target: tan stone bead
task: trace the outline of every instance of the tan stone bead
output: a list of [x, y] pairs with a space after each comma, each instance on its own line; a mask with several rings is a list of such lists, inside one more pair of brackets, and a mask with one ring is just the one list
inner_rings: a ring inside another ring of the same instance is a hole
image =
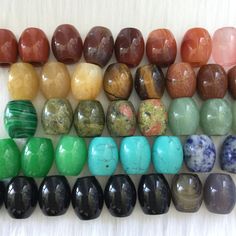
[[47, 62], [43, 67], [40, 82], [40, 87], [43, 94], [47, 99], [54, 98], [66, 98], [68, 94], [70, 89], [70, 85], [71, 81], [69, 73], [66, 66], [62, 63], [58, 62]]
[[101, 90], [102, 84], [103, 75], [102, 74], [102, 69], [98, 66], [93, 64], [87, 63], [81, 63], [79, 64], [78, 64], [72, 76], [71, 85], [72, 93], [75, 98], [79, 100], [83, 100], [92, 99], [90, 100], [96, 99], [96, 98], [99, 94]]
[[10, 67], [8, 84], [8, 88], [11, 98], [17, 100], [30, 100], [36, 97], [39, 87], [39, 78], [36, 71], [32, 65], [31, 64], [19, 62], [20, 63], [15, 63]]

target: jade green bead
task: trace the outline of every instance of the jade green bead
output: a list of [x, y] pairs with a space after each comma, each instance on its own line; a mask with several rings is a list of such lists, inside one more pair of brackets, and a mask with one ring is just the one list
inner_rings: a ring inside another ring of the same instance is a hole
[[232, 109], [233, 121], [232, 128], [234, 135], [236, 132], [236, 101], [232, 102]]

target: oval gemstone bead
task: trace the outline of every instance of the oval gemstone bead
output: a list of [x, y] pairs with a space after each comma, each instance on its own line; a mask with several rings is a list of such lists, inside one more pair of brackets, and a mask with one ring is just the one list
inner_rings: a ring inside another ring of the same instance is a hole
[[146, 175], [143, 175], [140, 180], [138, 188], [138, 197], [140, 205], [144, 213], [150, 215], [157, 215], [164, 214], [168, 212], [171, 201], [171, 192], [168, 183], [165, 178], [162, 174], [150, 174]]
[[62, 215], [66, 212], [69, 207], [71, 198], [71, 192], [69, 184], [67, 180], [64, 176], [49, 176], [45, 177], [41, 184], [39, 188], [39, 205], [43, 213], [47, 216], [57, 216]]
[[115, 52], [115, 55], [118, 62], [123, 63], [130, 67], [135, 67], [141, 62], [144, 52], [144, 40], [142, 34], [138, 29], [134, 28], [123, 28], [119, 33], [116, 39], [114, 48]]
[[51, 43], [52, 51], [56, 59], [60, 62], [67, 64], [71, 64], [75, 63], [79, 61], [82, 55], [83, 46], [81, 37], [79, 33], [75, 27], [71, 25], [67, 24], [63, 24], [58, 26], [55, 30], [53, 34]]
[[19, 177], [14, 177], [9, 183], [6, 189], [5, 198], [5, 206], [9, 214], [12, 218], [21, 219], [28, 218], [33, 212], [36, 207], [38, 199], [38, 189], [36, 184], [33, 178], [28, 177], [18, 176]]
[[22, 100], [19, 100], [15, 101], [11, 101], [7, 103], [4, 113], [4, 125], [6, 130], [11, 138], [26, 138], [34, 135], [36, 131], [37, 125], [37, 116], [36, 111], [33, 105], [30, 101]]
[[100, 26], [96, 26], [91, 29], [88, 33], [85, 39], [84, 44], [83, 50], [85, 61], [91, 63], [101, 66], [99, 67], [103, 67], [107, 64], [111, 57], [113, 53], [114, 41], [111, 31], [107, 28]]
[[227, 74], [228, 80], [228, 89], [230, 93], [234, 100], [235, 98], [236, 100], [236, 66], [233, 67], [229, 70]]
[[109, 65], [106, 70], [104, 74], [103, 81], [103, 88], [108, 99], [112, 101], [115, 100], [124, 100], [128, 99], [132, 91], [133, 87], [133, 80], [132, 75], [129, 68], [124, 64], [120, 63], [114, 63], [110, 65]]
[[136, 203], [136, 192], [134, 184], [128, 175], [114, 175], [109, 178], [107, 183], [105, 187], [104, 194], [105, 202], [108, 209], [112, 216], [119, 217], [125, 217], [131, 215]]
[[235, 135], [236, 131], [236, 101], [234, 101], [230, 104], [232, 105], [231, 109], [232, 108], [233, 121], [232, 126], [232, 130]]
[[5, 186], [3, 181], [0, 181], [0, 208], [1, 208], [4, 201], [5, 193]]
[[72, 205], [74, 209], [76, 215], [82, 220], [89, 220], [97, 218], [100, 216], [103, 206], [104, 202], [103, 193], [103, 191], [99, 183], [95, 177], [93, 176], [90, 176], [86, 177], [78, 178], [74, 185], [72, 193]]
[[155, 65], [145, 65], [138, 68], [135, 75], [135, 89], [141, 100], [150, 99], [152, 99], [161, 98], [163, 95], [165, 87], [165, 80], [164, 75], [161, 69]]

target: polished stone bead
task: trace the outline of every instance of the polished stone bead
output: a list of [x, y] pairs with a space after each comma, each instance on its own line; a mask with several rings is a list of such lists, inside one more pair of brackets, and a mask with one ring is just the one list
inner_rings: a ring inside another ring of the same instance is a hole
[[222, 99], [209, 99], [203, 103], [200, 113], [200, 120], [201, 126], [205, 134], [210, 135], [225, 135], [230, 131], [232, 124], [232, 113], [231, 108], [229, 104], [226, 100]]
[[69, 133], [73, 120], [73, 111], [69, 101], [66, 99], [64, 99], [53, 98], [46, 101], [43, 108], [41, 118], [42, 122], [42, 126], [46, 134], [54, 135], [61, 134], [65, 134]]
[[129, 101], [123, 100], [119, 100], [121, 101], [115, 101], [111, 102], [108, 108], [106, 117], [107, 127], [109, 132], [111, 136], [119, 137], [120, 136], [130, 136], [134, 135], [136, 128], [136, 117], [135, 110], [133, 104]]
[[85, 101], [80, 101], [77, 106], [74, 113], [74, 125], [78, 135], [81, 137], [90, 137], [99, 136], [102, 134], [105, 124], [105, 116], [103, 108], [100, 102], [95, 100], [83, 100]]
[[67, 64], [71, 64], [75, 63], [79, 61], [82, 55], [83, 45], [81, 37], [79, 33], [75, 27], [69, 24], [62, 24], [57, 27], [54, 32], [51, 43], [52, 51], [56, 59], [60, 62]]
[[23, 63], [19, 62], [20, 63], [15, 63], [11, 65], [9, 73], [8, 88], [8, 90], [12, 99], [19, 100], [30, 100], [34, 99], [37, 95], [39, 88], [39, 78], [36, 71], [32, 65], [27, 63]]
[[231, 103], [232, 107], [231, 106], [232, 110], [231, 108], [233, 118], [232, 127], [232, 131], [235, 135], [236, 131], [236, 101], [234, 101]]
[[83, 168], [85, 164], [87, 157], [87, 148], [85, 140], [83, 138], [65, 135], [60, 138], [60, 139], [57, 145], [56, 150], [56, 158], [55, 156], [56, 165], [58, 172], [63, 175], [70, 176], [75, 176], [79, 175]]
[[5, 198], [5, 206], [9, 214], [12, 218], [20, 219], [24, 219], [29, 217], [33, 212], [36, 207], [38, 199], [38, 189], [36, 184], [33, 178], [28, 177], [18, 176], [19, 177], [14, 177], [9, 183], [6, 189]]
[[172, 181], [172, 184], [171, 189], [173, 202], [175, 206], [176, 209], [181, 212], [197, 212], [201, 206], [203, 198], [203, 189], [202, 184], [200, 180], [196, 174], [190, 174], [182, 173], [184, 174], [179, 174], [175, 175]]
[[87, 62], [95, 64], [101, 66], [99, 67], [104, 67], [108, 62], [112, 56], [113, 53], [114, 41], [111, 31], [107, 28], [100, 26], [96, 26], [91, 29], [88, 33], [85, 39], [83, 49], [84, 57], [86, 61]]
[[48, 40], [45, 34], [41, 29], [37, 28], [26, 28], [22, 33], [19, 39], [18, 48], [20, 57], [23, 62], [26, 62], [31, 63], [37, 65], [41, 65], [47, 62], [49, 56], [50, 50], [50, 48]]
[[115, 141], [110, 137], [99, 137], [92, 139], [89, 146], [88, 157], [88, 166], [90, 171], [92, 175], [99, 176], [105, 176], [114, 174], [115, 171], [117, 167], [119, 155], [118, 154], [118, 148]]
[[45, 177], [48, 173], [49, 171], [52, 166], [54, 158], [54, 152], [53, 145], [51, 140], [47, 138], [46, 138], [33, 137], [29, 138], [22, 151], [21, 160], [21, 164], [22, 170], [25, 176], [27, 176], [37, 178]]
[[169, 126], [171, 130], [174, 135], [190, 135], [196, 133], [199, 123], [199, 111], [197, 105], [193, 99], [191, 98], [178, 98], [173, 100], [172, 100], [170, 105], [169, 107], [168, 114]]
[[218, 173], [211, 173], [207, 178], [205, 182], [204, 189], [204, 200], [206, 207], [210, 212], [218, 214], [226, 214], [230, 213], [233, 209], [235, 205], [236, 197], [236, 190], [234, 182], [230, 175], [226, 174]]
[[135, 136], [133, 137], [127, 137], [122, 139], [120, 146], [120, 157], [122, 166], [126, 173], [130, 175], [133, 174], [145, 174], [147, 171], [150, 165], [151, 159], [151, 152], [149, 143], [146, 137], [140, 136]]
[[65, 214], [68, 208], [69, 208], [71, 197], [71, 193], [70, 186], [67, 180], [64, 176], [49, 176], [45, 177], [41, 184], [39, 188], [39, 205], [43, 213], [47, 216], [57, 216]]
[[103, 191], [99, 183], [95, 177], [93, 176], [90, 176], [86, 177], [78, 178], [74, 185], [72, 193], [72, 205], [74, 209], [76, 215], [82, 220], [89, 220], [97, 218], [100, 216], [103, 206], [104, 202], [103, 193]]
[[198, 67], [207, 63], [210, 57], [212, 50], [212, 42], [211, 37], [209, 33], [206, 29], [202, 28], [190, 28], [185, 34], [181, 44], [181, 53], [182, 61], [190, 63], [193, 67]]
[[115, 55], [118, 62], [123, 63], [130, 67], [136, 67], [141, 62], [144, 52], [144, 40], [142, 34], [138, 29], [134, 28], [123, 28], [119, 33], [116, 39], [115, 44], [114, 51], [115, 49]]
[[128, 99], [132, 91], [133, 87], [133, 80], [132, 75], [129, 68], [124, 64], [120, 63], [114, 63], [110, 65], [109, 65], [106, 70], [104, 74], [103, 81], [103, 88], [108, 99], [112, 101], [115, 100], [124, 100]]
[[45, 98], [49, 99], [52, 98], [66, 98], [70, 90], [70, 87], [71, 81], [69, 73], [66, 67], [63, 63], [57, 62], [49, 62], [44, 65], [41, 73], [40, 84], [40, 88]]
[[194, 94], [196, 90], [196, 83], [197, 85], [196, 77], [195, 73], [192, 67], [189, 63], [181, 62], [180, 63], [176, 63], [172, 65], [168, 68], [166, 79], [166, 87], [169, 95], [172, 99], [176, 98], [187, 97], [192, 97]]
[[228, 82], [226, 73], [222, 66], [221, 66], [217, 64], [206, 64], [208, 65], [203, 65], [198, 72], [197, 77], [197, 88], [199, 96], [204, 100], [212, 98], [223, 98], [225, 95], [227, 91], [228, 86]]
[[174, 174], [178, 173], [182, 166], [183, 158], [183, 152], [181, 143], [179, 138], [174, 136], [161, 136], [157, 138], [156, 138], [153, 145], [152, 152], [152, 159], [156, 172], [166, 174]]
[[87, 63], [81, 63], [76, 66], [76, 67], [71, 80], [71, 87], [73, 96], [78, 100], [86, 100], [90, 99], [94, 100], [99, 94], [101, 90], [103, 77], [102, 73], [102, 69], [98, 66], [93, 64]]
[[12, 177], [17, 176], [20, 170], [20, 152], [16, 144], [12, 139], [8, 138], [6, 139], [0, 139], [0, 179], [3, 179]]
[[167, 114], [166, 109], [164, 105], [161, 101], [160, 99], [148, 99], [141, 101], [141, 102], [139, 106], [138, 117], [138, 121], [139, 129], [142, 135], [147, 136], [152, 136], [161, 135], [165, 133], [167, 126]]
[[228, 89], [234, 100], [235, 98], [236, 100], [236, 66], [233, 67], [229, 70], [227, 74], [228, 80]]
[[11, 101], [7, 103], [4, 114], [4, 122], [5, 128], [11, 138], [26, 138], [34, 135], [36, 131], [37, 125], [37, 116], [36, 111], [33, 105], [30, 101], [24, 100], [18, 100], [14, 101]]
[[105, 187], [104, 194], [105, 202], [108, 209], [111, 214], [112, 215], [116, 217], [125, 217], [131, 215], [136, 203], [136, 191], [134, 183], [132, 181], [128, 175], [114, 175], [109, 178], [107, 183]]
[[9, 30], [7, 29], [0, 29], [0, 66], [3, 65], [7, 65], [17, 62], [18, 50], [17, 48], [18, 46], [15, 35]]
[[177, 51], [177, 46], [176, 41], [171, 31], [167, 29], [157, 29], [153, 31], [148, 35], [148, 36], [146, 44], [146, 51], [147, 57], [150, 63], [154, 64], [161, 67], [166, 67], [174, 63], [176, 57]]
[[1, 208], [4, 201], [5, 193], [5, 186], [3, 181], [0, 181], [0, 208]]
[[161, 69], [155, 65], [145, 65], [138, 68], [135, 75], [135, 89], [141, 100], [150, 99], [154, 99], [161, 98], [163, 95], [165, 88], [165, 80], [164, 75]]

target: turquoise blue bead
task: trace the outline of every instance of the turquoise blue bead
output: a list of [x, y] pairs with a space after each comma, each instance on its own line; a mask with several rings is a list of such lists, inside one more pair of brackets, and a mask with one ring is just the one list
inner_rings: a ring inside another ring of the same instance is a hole
[[183, 151], [181, 143], [179, 138], [174, 136], [159, 136], [154, 142], [152, 152], [152, 157], [155, 170], [159, 173], [168, 174], [174, 174], [178, 173], [182, 166], [183, 160]]
[[88, 165], [89, 169], [92, 174], [92, 175], [103, 176], [111, 175], [115, 172], [118, 162], [118, 148], [115, 141], [110, 137], [97, 137], [93, 139], [92, 140], [89, 146], [88, 161]]
[[145, 174], [147, 171], [149, 167], [151, 160], [151, 153], [150, 146], [148, 141], [146, 137], [140, 136], [135, 136], [133, 137], [128, 137], [124, 138], [121, 142], [120, 149], [120, 157], [123, 168], [127, 174]]

